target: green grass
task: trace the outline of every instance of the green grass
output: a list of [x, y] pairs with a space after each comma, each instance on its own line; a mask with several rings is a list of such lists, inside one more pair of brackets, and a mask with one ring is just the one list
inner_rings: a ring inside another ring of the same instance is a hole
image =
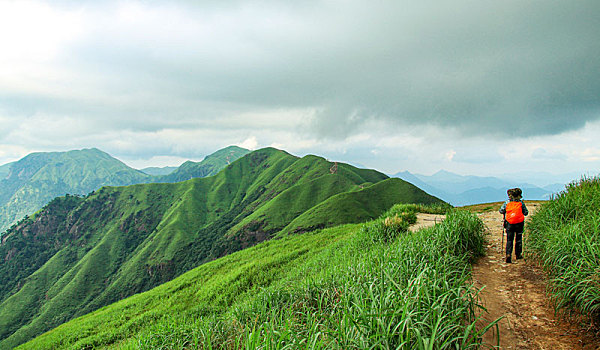
[[64, 324], [48, 334], [50, 340], [49, 347], [61, 347], [71, 343], [75, 348], [90, 345], [111, 344], [114, 340], [130, 335], [172, 314], [187, 318], [224, 312], [233, 301], [241, 296], [258, 291], [282, 274], [309, 257], [317, 254], [331, 243], [346, 239], [356, 228], [342, 227], [321, 232], [292, 237], [282, 240], [269, 241], [254, 247], [238, 252], [201, 266], [185, 274], [174, 280], [145, 293], [139, 294], [76, 320], [78, 326], [74, 329]]
[[590, 317], [598, 323], [600, 319], [600, 177], [584, 178], [567, 186], [565, 190], [543, 205], [532, 218], [527, 227], [526, 246], [542, 264], [550, 277], [549, 293], [557, 310], [565, 312], [577, 312]]
[[100, 348], [139, 349], [279, 349], [292, 348], [337, 349], [392, 348], [413, 349], [459, 349], [478, 348], [484, 329], [477, 328], [477, 291], [470, 284], [470, 266], [475, 259], [483, 254], [483, 223], [475, 216], [467, 212], [451, 211], [441, 224], [411, 234], [405, 230], [414, 219], [417, 206], [399, 205], [377, 219], [365, 224], [347, 225], [269, 241], [198, 267], [176, 279], [147, 292], [139, 294], [64, 324], [20, 347], [24, 349], [77, 349]]

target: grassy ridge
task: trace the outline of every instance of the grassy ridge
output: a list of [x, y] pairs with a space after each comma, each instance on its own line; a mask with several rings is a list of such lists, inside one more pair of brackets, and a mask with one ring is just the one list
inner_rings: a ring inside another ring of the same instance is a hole
[[[292, 221], [283, 229], [282, 233], [302, 232], [308, 228], [318, 228], [322, 223], [332, 226], [337, 224], [362, 222], [375, 216], [374, 213], [380, 213], [386, 211], [388, 207], [384, 203], [394, 202], [399, 203], [418, 203], [428, 205], [438, 204], [443, 207], [445, 203], [432, 196], [427, 195], [415, 186], [398, 178], [392, 178], [381, 181], [358, 191], [341, 193], [331, 197], [305, 212]], [[335, 216], [330, 214], [336, 212]]]
[[[63, 205], [62, 200], [58, 200], [49, 207], [56, 209], [40, 212], [30, 223], [24, 223], [20, 231], [12, 232], [0, 251], [17, 249], [17, 253], [8, 261], [28, 268], [33, 267], [34, 272], [22, 279], [5, 281], [14, 286], [8, 295], [4, 295], [0, 308], [0, 334], [3, 338], [0, 347], [4, 348], [13, 346], [38, 334], [43, 330], [66, 321], [79, 313], [89, 311], [97, 297], [106, 289], [110, 287], [122, 264], [148, 236], [153, 231], [166, 207], [166, 201], [161, 201], [153, 188], [166, 186], [148, 185], [139, 188], [133, 187], [120, 190], [108, 188], [89, 197], [67, 213], [63, 221], [51, 212]], [[47, 261], [39, 260], [32, 266], [31, 256], [43, 254], [44, 244], [50, 244], [56, 252]], [[20, 250], [14, 245], [17, 240], [25, 242], [25, 249]], [[1, 271], [11, 270], [6, 262], [0, 266]], [[126, 286], [135, 290], [138, 286]], [[114, 217], [114, 212], [119, 213], [118, 217]], [[128, 293], [124, 287], [121, 292]], [[64, 237], [64, 241], [56, 240]]]
[[334, 242], [346, 239], [357, 227], [329, 229], [324, 233], [318, 232], [284, 239], [265, 242], [257, 246], [238, 252], [201, 266], [177, 278], [150, 291], [136, 295], [61, 326], [31, 344], [24, 345], [23, 348], [55, 348], [66, 347], [79, 348], [112, 344], [136, 333], [173, 313], [183, 318], [201, 317], [206, 315], [224, 312], [232, 303], [244, 293], [258, 292], [260, 288], [279, 278], [279, 276]]
[[[426, 203], [440, 201], [417, 189], [402, 191], [404, 181], [387, 179], [369, 187], [370, 182], [386, 179], [384, 174], [339, 165], [337, 173], [331, 174], [332, 163], [315, 156], [298, 158], [278, 150], [269, 148], [253, 152], [239, 159], [215, 176], [171, 184], [156, 183], [123, 187], [106, 187], [84, 198], [72, 196], [57, 200], [44, 210], [10, 230], [4, 243], [0, 247], [0, 276], [6, 276], [0, 294], [0, 347], [12, 347], [68, 320], [139, 292], [146, 291], [204, 263], [266, 240], [294, 221], [294, 230], [306, 231], [315, 226], [321, 227], [374, 218], [397, 202], [416, 201]], [[317, 211], [319, 200], [326, 201], [346, 191], [349, 195], [335, 199], [337, 204], [326, 211]], [[310, 217], [298, 219], [304, 212], [313, 212]], [[261, 213], [264, 217], [253, 217], [254, 213]], [[19, 272], [21, 265], [27, 270]], [[369, 196], [371, 201], [363, 203]]]
[[192, 178], [207, 177], [215, 175], [225, 167], [234, 161], [250, 152], [249, 150], [235, 146], [229, 146], [205, 157], [201, 162], [197, 162], [187, 161], [173, 171], [166, 175], [157, 176], [153, 181], [160, 182], [166, 182], [170, 183], [188, 180]]
[[588, 316], [600, 323], [600, 178], [585, 178], [578, 182], [568, 185], [566, 189], [541, 207], [528, 224], [527, 246], [542, 263], [551, 278], [549, 291], [557, 310], [566, 311], [576, 311]]
[[23, 349], [39, 349], [109, 347], [129, 349], [242, 348], [320, 348], [337, 349], [394, 348], [434, 349], [477, 348], [482, 331], [475, 328], [476, 293], [468, 284], [470, 263], [483, 253], [483, 223], [468, 212], [451, 212], [442, 224], [408, 235], [406, 229], [415, 218], [416, 206], [399, 205], [380, 218], [367, 224], [348, 225], [270, 241], [201, 266], [172, 281], [145, 293], [137, 295], [65, 324], [19, 347]]
[[[324, 213], [314, 213], [316, 207], [339, 194], [356, 191], [367, 185], [387, 180], [387, 176], [376, 171], [355, 168], [344, 164], [339, 165], [335, 174], [331, 174], [331, 163], [320, 157], [309, 155], [299, 160], [276, 177], [266, 189], [267, 198], [274, 197], [268, 203], [256, 210], [238, 224], [232, 228], [233, 232], [239, 231], [246, 227], [260, 228], [266, 232], [276, 233], [295, 221], [298, 229], [306, 231], [316, 228], [328, 227], [344, 223], [351, 223], [362, 222], [378, 215], [389, 208], [390, 204], [396, 201], [421, 203], [429, 200], [441, 202], [419, 190], [421, 197], [414, 200], [410, 198], [411, 193], [405, 192], [400, 195], [396, 192], [390, 196], [394, 200], [373, 200], [384, 207], [376, 210], [363, 205], [354, 205], [347, 203], [353, 207], [349, 210], [338, 208], [332, 210], [338, 215], [332, 215]], [[388, 191], [396, 190], [391, 186], [380, 186], [378, 195], [383, 195]], [[338, 204], [344, 201], [339, 199], [334, 201]], [[371, 195], [375, 191], [369, 191]], [[289, 233], [288, 229], [283, 232]], [[401, 186], [400, 182], [395, 184]]]

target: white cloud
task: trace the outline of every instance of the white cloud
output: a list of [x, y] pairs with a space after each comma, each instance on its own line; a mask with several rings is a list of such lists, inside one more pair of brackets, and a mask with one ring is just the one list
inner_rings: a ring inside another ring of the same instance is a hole
[[257, 139], [255, 136], [251, 136], [251, 137], [238, 144], [239, 147], [245, 148], [250, 150], [254, 150], [257, 149], [259, 144]]
[[583, 161], [588, 162], [599, 162], [600, 160], [600, 148], [584, 148], [579, 154], [579, 155]]
[[544, 148], [535, 148], [532, 153], [532, 157], [533, 159], [554, 160], [565, 160], [567, 159], [567, 155], [559, 151], [552, 150], [548, 150]]
[[84, 21], [81, 11], [62, 10], [45, 3], [36, 1], [2, 1], [0, 5], [0, 40], [2, 47], [0, 54], [0, 65], [13, 64], [18, 64], [22, 62], [47, 62], [62, 54], [65, 46], [81, 37], [83, 30]]
[[57, 116], [38, 113], [31, 116], [22, 118], [13, 118], [14, 125], [12, 124], [6, 135], [1, 136], [3, 141], [15, 144], [23, 144], [31, 147], [75, 147], [85, 139], [89, 137], [95, 125], [98, 121], [70, 116]]
[[0, 143], [0, 165], [15, 161], [23, 157], [32, 152], [32, 150], [21, 146], [9, 144], [4, 144]]

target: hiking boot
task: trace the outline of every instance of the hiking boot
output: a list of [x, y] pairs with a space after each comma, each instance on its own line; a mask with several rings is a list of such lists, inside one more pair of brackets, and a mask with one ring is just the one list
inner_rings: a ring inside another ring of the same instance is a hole
[[508, 263], [512, 263], [511, 256], [506, 256], [506, 258], [505, 262]]

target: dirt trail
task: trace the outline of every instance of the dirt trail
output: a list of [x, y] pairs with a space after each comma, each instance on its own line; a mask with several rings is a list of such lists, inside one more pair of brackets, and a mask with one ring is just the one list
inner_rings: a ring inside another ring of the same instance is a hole
[[[482, 288], [481, 301], [488, 312], [482, 317], [488, 323], [503, 316], [498, 325], [500, 336], [500, 349], [563, 350], [599, 350], [600, 345], [576, 326], [555, 316], [554, 311], [545, 292], [546, 280], [544, 273], [532, 261], [527, 259], [527, 248], [524, 242], [524, 260], [516, 260], [513, 253], [513, 264], [504, 263], [504, 248], [501, 248], [502, 232], [502, 217], [496, 210], [478, 214], [485, 224], [488, 236], [487, 255], [479, 260], [473, 267], [473, 281], [478, 289]], [[495, 329], [488, 331], [484, 339], [484, 349], [489, 348], [495, 349], [497, 333]], [[419, 215], [418, 226], [428, 226], [440, 221], [440, 216], [434, 217], [428, 214]], [[538, 203], [527, 203], [530, 214], [536, 211]]]
[[[527, 259], [527, 248], [524, 242], [524, 260], [516, 260], [513, 251], [512, 263], [508, 264], [504, 262], [505, 253], [502, 244], [502, 216], [495, 210], [478, 215], [485, 224], [488, 235], [487, 255], [479, 260], [473, 269], [473, 280], [477, 288], [486, 287], [481, 291], [482, 302], [489, 312], [484, 317], [488, 322], [503, 316], [504, 318], [499, 322], [500, 344], [500, 349], [529, 349], [536, 350], [550, 349], [554, 350], [599, 349], [596, 343], [584, 340], [578, 327], [557, 318], [546, 294], [546, 276], [531, 260]], [[495, 338], [496, 334], [495, 330], [486, 335], [485, 342], [490, 345], [496, 344]], [[527, 203], [531, 215], [537, 210], [539, 203]]]

